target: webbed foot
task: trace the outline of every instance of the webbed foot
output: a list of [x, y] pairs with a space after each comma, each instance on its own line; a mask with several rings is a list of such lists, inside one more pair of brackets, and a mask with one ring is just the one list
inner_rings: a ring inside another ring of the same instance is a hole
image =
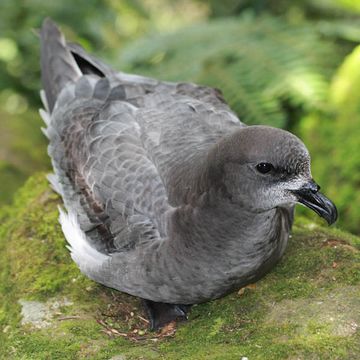
[[173, 304], [157, 302], [143, 299], [143, 303], [149, 320], [149, 326], [151, 330], [157, 330], [163, 327], [167, 324], [175, 320], [179, 321], [187, 320], [187, 314], [192, 306], [190, 305]]

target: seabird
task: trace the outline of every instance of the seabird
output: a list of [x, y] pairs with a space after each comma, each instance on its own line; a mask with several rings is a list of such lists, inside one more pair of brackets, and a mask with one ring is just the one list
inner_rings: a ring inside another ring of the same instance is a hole
[[60, 208], [60, 221], [72, 258], [86, 276], [104, 285], [144, 299], [152, 327], [156, 329], [177, 318], [185, 318], [191, 305], [217, 298], [257, 280], [270, 271], [283, 255], [292, 225], [295, 204], [300, 203], [313, 210], [330, 224], [337, 220], [336, 206], [320, 192], [311, 175], [309, 153], [302, 141], [288, 131], [266, 126], [245, 126], [227, 104], [219, 90], [190, 83], [165, 82], [141, 76], [117, 72], [86, 52], [78, 45], [67, 42], [58, 27], [47, 18], [40, 29], [42, 89], [41, 96], [45, 110], [39, 110], [47, 126], [43, 131], [49, 139], [48, 151], [55, 173], [48, 177], [53, 187], [62, 197], [66, 211]]

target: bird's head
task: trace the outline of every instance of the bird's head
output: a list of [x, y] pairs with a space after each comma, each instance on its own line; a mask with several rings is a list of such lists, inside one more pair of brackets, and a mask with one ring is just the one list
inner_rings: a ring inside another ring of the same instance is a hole
[[319, 191], [320, 187], [313, 180], [311, 174], [309, 153], [302, 141], [289, 132], [275, 128], [264, 126], [249, 126], [240, 129], [227, 137], [223, 138], [210, 152], [211, 164], [207, 175], [212, 184], [216, 184], [230, 197], [232, 201], [244, 205], [256, 212], [260, 212], [295, 203], [300, 203], [313, 210], [330, 224], [334, 223], [337, 218], [337, 211], [335, 205]]

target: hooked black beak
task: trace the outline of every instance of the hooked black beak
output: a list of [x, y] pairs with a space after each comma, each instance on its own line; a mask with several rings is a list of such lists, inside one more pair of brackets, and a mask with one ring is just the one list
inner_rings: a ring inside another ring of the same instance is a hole
[[319, 192], [320, 187], [313, 181], [311, 181], [298, 190], [291, 191], [298, 197], [298, 202], [302, 204], [311, 209], [326, 220], [330, 226], [332, 224], [337, 220], [338, 215], [336, 207], [333, 202], [329, 200], [326, 196]]

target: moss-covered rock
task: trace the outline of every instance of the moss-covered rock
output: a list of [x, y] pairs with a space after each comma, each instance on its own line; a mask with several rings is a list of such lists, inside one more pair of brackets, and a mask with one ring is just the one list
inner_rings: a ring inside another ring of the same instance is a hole
[[57, 206], [60, 202], [59, 198], [52, 192], [42, 174], [30, 179], [25, 186], [17, 195], [13, 206], [2, 210], [0, 232], [0, 358], [12, 359], [239, 359], [246, 357], [251, 360], [256, 359], [357, 359], [360, 352], [360, 338], [358, 328], [360, 321], [360, 298], [359, 239], [335, 229], [326, 229], [302, 219], [297, 220], [289, 246], [282, 261], [270, 274], [256, 284], [224, 298], [193, 307], [189, 321], [178, 325], [177, 332], [172, 336], [165, 336], [173, 333], [170, 328], [163, 334], [152, 334], [148, 332], [139, 301], [132, 297], [104, 287], [84, 278], [71, 260], [57, 220]]

